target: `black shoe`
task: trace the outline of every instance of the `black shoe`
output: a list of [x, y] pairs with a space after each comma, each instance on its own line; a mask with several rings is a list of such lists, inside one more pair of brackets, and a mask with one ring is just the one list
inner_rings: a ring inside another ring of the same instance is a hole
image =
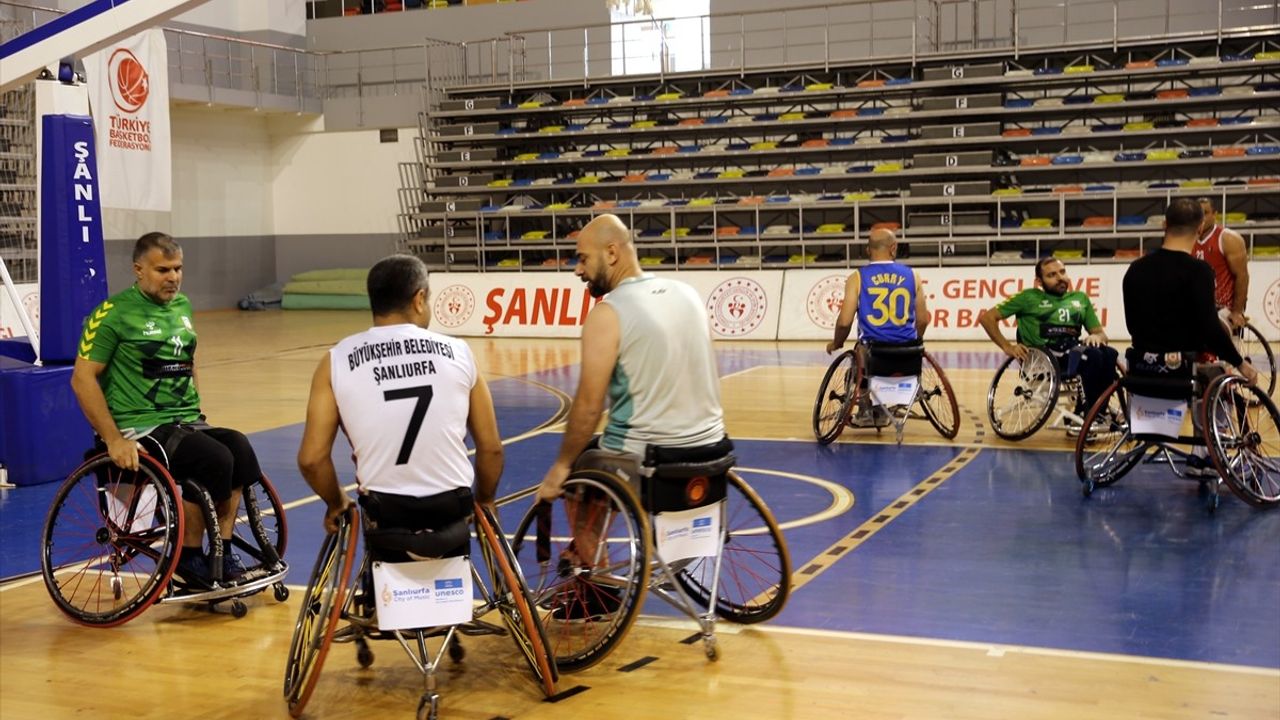
[[210, 570], [207, 558], [200, 549], [182, 549], [175, 571], [182, 579], [191, 584], [209, 585], [211, 581]]
[[222, 559], [222, 579], [225, 581], [233, 581], [244, 575], [247, 571], [239, 556], [231, 552], [225, 552]]
[[587, 622], [598, 621], [620, 610], [622, 603], [622, 593], [620, 589], [599, 584], [584, 580], [576, 580], [557, 591], [552, 598], [552, 607], [551, 618], [555, 620]]

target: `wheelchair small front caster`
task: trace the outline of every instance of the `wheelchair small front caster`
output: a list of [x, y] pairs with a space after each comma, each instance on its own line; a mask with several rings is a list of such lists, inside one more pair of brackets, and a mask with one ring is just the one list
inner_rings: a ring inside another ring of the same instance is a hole
[[436, 720], [438, 713], [439, 696], [435, 693], [424, 693], [419, 703], [416, 716], [417, 720]]
[[282, 583], [276, 583], [273, 587], [273, 595], [276, 600], [283, 603], [289, 598], [290, 592], [288, 588]]
[[706, 655], [709, 660], [714, 661], [718, 660], [718, 643], [716, 637], [712, 635], [704, 637], [704, 650]]
[[368, 668], [374, 663], [375, 657], [373, 652], [365, 639], [362, 637], [356, 640], [357, 648], [357, 660], [361, 668]]
[[451, 660], [455, 662], [461, 662], [464, 658], [466, 654], [466, 650], [462, 645], [456, 636], [451, 641], [448, 649], [448, 653]]
[[242, 601], [238, 599], [233, 599], [230, 606], [232, 616], [237, 619], [245, 617], [247, 615], [248, 611], [247, 605]]

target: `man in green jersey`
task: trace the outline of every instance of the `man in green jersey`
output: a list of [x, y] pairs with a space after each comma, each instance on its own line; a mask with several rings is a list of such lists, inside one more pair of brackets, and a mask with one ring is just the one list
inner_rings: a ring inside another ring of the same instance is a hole
[[[261, 473], [255, 453], [244, 435], [234, 430], [210, 427], [201, 413], [194, 363], [197, 338], [192, 321], [192, 306], [180, 291], [183, 268], [183, 249], [169, 236], [155, 231], [142, 236], [135, 244], [132, 263], [137, 283], [97, 306], [86, 319], [72, 375], [72, 386], [82, 410], [117, 466], [134, 471], [139, 467], [138, 440], [148, 436], [165, 451], [170, 472], [180, 484], [189, 478], [205, 488], [214, 500], [221, 538], [230, 539], [238, 506], [239, 488], [258, 479]], [[202, 582], [211, 576], [201, 543], [206, 527], [201, 513], [189, 498], [184, 500], [184, 535], [178, 570], [188, 581]], [[246, 570], [229, 548], [224, 551], [222, 579], [233, 580]]]
[[[1087, 295], [1079, 291], [1071, 291], [1065, 265], [1055, 257], [1044, 257], [1035, 265], [1037, 287], [1025, 289], [982, 314], [980, 322], [986, 332], [1005, 354], [1022, 362], [1026, 360], [1029, 348], [1038, 348], [1059, 359], [1059, 368], [1067, 375], [1079, 374], [1085, 397], [1084, 408], [1076, 408], [1077, 414], [1083, 415], [1114, 380], [1117, 352], [1106, 345], [1108, 339]], [[1004, 337], [999, 328], [999, 321], [1012, 316], [1017, 317], [1017, 342], [1012, 343]], [[1080, 333], [1082, 325], [1089, 332], [1081, 342]], [[1071, 352], [1082, 344], [1081, 352]]]

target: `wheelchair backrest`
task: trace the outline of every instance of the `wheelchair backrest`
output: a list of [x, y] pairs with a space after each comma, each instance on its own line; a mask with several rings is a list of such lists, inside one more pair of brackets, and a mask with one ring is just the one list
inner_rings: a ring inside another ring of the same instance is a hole
[[645, 510], [655, 513], [692, 509], [718, 502], [727, 496], [727, 473], [736, 463], [732, 443], [727, 437], [710, 445], [687, 448], [678, 448], [650, 445], [646, 449], [641, 481], [641, 500]]
[[873, 377], [917, 376], [921, 373], [924, 349], [921, 343], [898, 344], [870, 343], [866, 344], [868, 352], [867, 376]]
[[413, 559], [465, 556], [470, 548], [470, 535], [468, 525], [474, 506], [469, 488], [457, 489], [421, 498], [373, 492], [363, 493], [358, 497], [362, 512], [365, 539], [372, 559], [388, 562], [403, 562]]
[[1184, 400], [1192, 398], [1195, 393], [1194, 362], [1195, 356], [1191, 353], [1159, 353], [1130, 348], [1126, 352], [1128, 371], [1120, 383], [1130, 394], [1169, 400]]

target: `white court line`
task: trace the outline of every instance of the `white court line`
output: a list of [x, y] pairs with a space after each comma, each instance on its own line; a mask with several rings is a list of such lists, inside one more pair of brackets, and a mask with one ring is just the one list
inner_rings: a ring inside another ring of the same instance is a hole
[[[901, 636], [832, 630], [778, 626], [760, 625], [754, 629], [768, 633], [799, 635], [823, 638], [841, 639], [975, 650], [995, 657], [1012, 653], [1101, 661], [1146, 664], [1177, 668], [1233, 672], [1243, 674], [1280, 678], [1280, 669], [1262, 668], [1251, 666], [1111, 653], [1060, 649], [1041, 647]], [[718, 622], [717, 633], [721, 629]]]

